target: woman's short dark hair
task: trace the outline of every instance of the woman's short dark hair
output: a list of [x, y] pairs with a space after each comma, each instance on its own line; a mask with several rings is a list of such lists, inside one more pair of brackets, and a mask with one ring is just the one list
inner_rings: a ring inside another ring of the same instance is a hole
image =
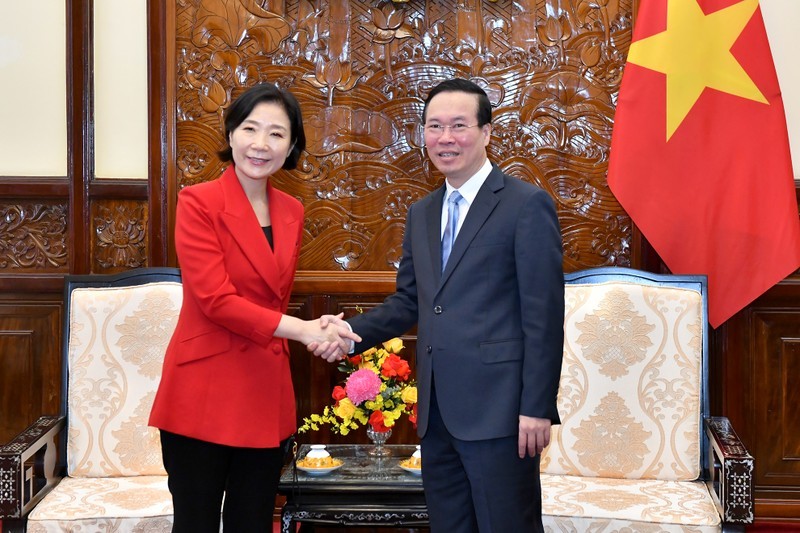
[[264, 83], [253, 86], [237, 97], [226, 111], [224, 119], [225, 135], [225, 147], [217, 153], [223, 162], [232, 161], [233, 157], [230, 142], [230, 135], [252, 112], [257, 105], [264, 102], [273, 102], [281, 106], [287, 114], [290, 124], [290, 137], [292, 148], [281, 168], [289, 170], [296, 168], [301, 154], [305, 148], [306, 142], [301, 111], [298, 101], [288, 90], [281, 89], [270, 83]]
[[466, 79], [455, 78], [441, 82], [432, 89], [425, 100], [422, 116], [423, 123], [425, 123], [428, 106], [433, 97], [444, 92], [462, 92], [470, 94], [474, 94], [478, 96], [478, 109], [477, 118], [479, 127], [491, 123], [492, 108], [486, 92], [478, 85]]

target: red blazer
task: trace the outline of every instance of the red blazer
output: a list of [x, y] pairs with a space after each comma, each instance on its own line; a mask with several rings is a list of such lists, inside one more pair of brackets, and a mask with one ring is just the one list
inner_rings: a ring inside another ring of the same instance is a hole
[[273, 254], [231, 164], [218, 180], [184, 188], [178, 198], [175, 235], [176, 249], [182, 273], [183, 301], [177, 326], [166, 352], [161, 381], [150, 416], [150, 425], [178, 434], [220, 444], [244, 447], [276, 447], [296, 430], [296, 413], [287, 341], [273, 336], [283, 313], [287, 311], [302, 239], [304, 206], [294, 198], [268, 185], [268, 197], [274, 244]]

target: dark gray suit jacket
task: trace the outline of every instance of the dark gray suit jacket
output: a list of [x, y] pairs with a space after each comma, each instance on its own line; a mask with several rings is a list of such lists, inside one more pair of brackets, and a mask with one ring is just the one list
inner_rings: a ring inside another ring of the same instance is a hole
[[556, 403], [563, 347], [564, 289], [560, 230], [553, 200], [541, 188], [506, 175], [495, 166], [473, 202], [458, 234], [445, 272], [441, 272], [441, 219], [444, 186], [409, 207], [395, 293], [376, 308], [347, 320], [364, 341], [355, 347], [356, 353], [405, 332], [418, 323], [417, 368], [419, 411], [418, 434], [423, 437], [427, 428], [432, 379], [444, 424], [455, 437], [464, 440], [479, 440], [518, 435], [519, 414], [549, 419], [554, 423], [560, 423]]

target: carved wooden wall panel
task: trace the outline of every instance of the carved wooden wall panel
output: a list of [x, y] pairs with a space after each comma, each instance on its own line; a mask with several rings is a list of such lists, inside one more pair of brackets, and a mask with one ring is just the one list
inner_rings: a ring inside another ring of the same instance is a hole
[[148, 266], [147, 252], [148, 248], [148, 226], [147, 205], [146, 201], [121, 201], [106, 200], [92, 202], [92, 245], [91, 256], [93, 260], [92, 271], [96, 273], [109, 273]]
[[16, 273], [45, 272], [66, 272], [68, 268], [67, 221], [67, 203], [40, 201], [16, 201], [0, 205], [0, 272]]
[[720, 396], [711, 404], [714, 412], [723, 413], [730, 418], [737, 432], [755, 458], [755, 479], [756, 517], [800, 518], [800, 423], [797, 406], [800, 402], [796, 383], [800, 370], [800, 278], [795, 276], [775, 286], [714, 332], [711, 375]]
[[605, 185], [613, 112], [623, 64], [630, 38], [633, 0], [588, 1], [532, 0], [485, 2], [474, 0], [392, 2], [333, 0], [325, 1], [179, 0], [176, 14], [177, 80], [177, 179], [179, 187], [216, 178], [223, 170], [214, 153], [221, 146], [222, 112], [244, 89], [260, 81], [269, 81], [291, 90], [302, 104], [309, 143], [298, 171], [274, 178], [281, 188], [301, 199], [306, 207], [306, 236], [299, 266], [301, 270], [391, 271], [398, 265], [405, 214], [409, 205], [439, 185], [442, 178], [431, 166], [424, 153], [420, 118], [424, 97], [437, 82], [450, 77], [470, 78], [485, 88], [494, 106], [494, 127], [490, 155], [506, 172], [540, 185], [557, 200], [564, 238], [566, 268], [570, 270], [599, 265], [630, 265], [631, 223]]
[[0, 303], [0, 414], [0, 442], [6, 442], [43, 413], [57, 413], [59, 408], [60, 380], [61, 307], [47, 302], [36, 302], [26, 298], [8, 302], [7, 296]]
[[[755, 481], [756, 493], [766, 500], [785, 498], [774, 494], [788, 490], [796, 490], [800, 479], [800, 412], [800, 390], [797, 386], [797, 379], [800, 374], [800, 309], [773, 308], [768, 304], [760, 305], [752, 311], [753, 339], [751, 390], [755, 392], [751, 415], [753, 431], [750, 441], [758, 461]], [[800, 301], [800, 285], [794, 284], [795, 296]]]

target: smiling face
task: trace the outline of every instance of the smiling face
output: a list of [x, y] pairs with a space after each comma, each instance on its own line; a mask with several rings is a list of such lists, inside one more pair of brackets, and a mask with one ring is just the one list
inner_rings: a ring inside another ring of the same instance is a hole
[[458, 188], [480, 169], [487, 157], [486, 148], [490, 141], [491, 125], [478, 126], [478, 95], [455, 91], [437, 93], [428, 104], [425, 120], [425, 143], [430, 159], [439, 171], [443, 173], [452, 186]]
[[237, 176], [244, 186], [246, 181], [265, 181], [275, 172], [282, 167], [292, 147], [291, 142], [290, 120], [282, 106], [274, 102], [263, 102], [256, 105], [248, 116], [229, 134], [229, 142]]

